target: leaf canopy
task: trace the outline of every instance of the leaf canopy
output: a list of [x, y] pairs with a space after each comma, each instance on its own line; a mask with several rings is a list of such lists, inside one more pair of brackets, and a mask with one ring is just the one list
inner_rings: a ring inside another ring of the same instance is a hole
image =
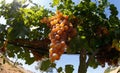
[[[117, 65], [118, 59], [120, 56], [120, 20], [118, 16], [117, 16], [119, 12], [118, 11], [114, 4], [112, 4], [106, 0], [97, 0], [97, 2], [94, 2], [90, 0], [83, 0], [78, 2], [77, 4], [71, 0], [52, 0], [53, 4], [52, 5], [57, 7], [57, 10], [61, 11], [64, 15], [68, 15], [69, 16], [69, 20], [73, 25], [73, 26], [77, 31], [77, 35], [69, 41], [67, 45], [69, 46], [67, 50], [66, 51], [67, 53], [72, 54], [81, 53], [79, 52], [83, 49], [87, 50], [85, 55], [90, 57], [92, 56], [91, 60], [88, 65], [96, 69], [98, 65], [103, 65], [104, 67], [105, 63]], [[6, 51], [7, 56], [12, 57], [16, 55], [20, 58], [24, 59], [25, 60], [27, 64], [32, 64], [34, 61], [39, 59], [48, 57], [48, 51], [50, 44], [50, 40], [48, 39], [48, 35], [50, 31], [49, 27], [44, 23], [41, 23], [40, 20], [44, 17], [52, 17], [55, 13], [30, 1], [34, 6], [28, 7], [26, 7], [30, 5], [23, 6], [26, 1], [27, 0], [24, 0], [20, 3], [19, 1], [13, 0], [13, 3], [7, 4], [6, 5], [5, 0], [1, 0], [3, 1], [0, 1], [0, 17], [3, 16], [6, 20], [6, 25], [0, 24], [0, 47], [6, 47], [7, 47], [7, 53]], [[43, 62], [41, 66], [41, 70], [46, 71], [51, 65], [48, 59], [47, 61]], [[65, 70], [66, 73], [72, 73], [74, 69], [73, 70], [73, 66], [69, 65], [66, 65]], [[109, 8], [110, 13], [109, 18], [105, 12], [106, 8]], [[60, 67], [56, 70], [61, 73], [63, 69]], [[8, 40], [8, 42], [7, 46], [4, 46], [4, 41], [5, 41]], [[31, 52], [33, 55], [33, 57], [30, 56]], [[0, 52], [2, 49], [0, 48]], [[55, 68], [56, 64], [54, 67]]]

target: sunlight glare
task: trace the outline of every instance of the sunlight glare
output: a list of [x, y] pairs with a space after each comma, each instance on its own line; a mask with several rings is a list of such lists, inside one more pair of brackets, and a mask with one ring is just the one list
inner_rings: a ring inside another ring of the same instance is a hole
[[6, 22], [6, 21], [4, 17], [2, 15], [0, 18], [0, 24], [4, 24], [5, 26]]
[[12, 0], [5, 0], [7, 4], [8, 3], [12, 3], [14, 1]]

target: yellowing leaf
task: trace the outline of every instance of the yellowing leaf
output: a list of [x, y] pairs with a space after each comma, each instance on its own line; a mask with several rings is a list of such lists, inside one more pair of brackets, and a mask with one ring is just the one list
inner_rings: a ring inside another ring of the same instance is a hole
[[118, 51], [120, 51], [120, 44], [119, 40], [114, 39], [112, 43], [112, 48], [114, 48]]
[[59, 0], [53, 0], [53, 6], [58, 5], [59, 4]]

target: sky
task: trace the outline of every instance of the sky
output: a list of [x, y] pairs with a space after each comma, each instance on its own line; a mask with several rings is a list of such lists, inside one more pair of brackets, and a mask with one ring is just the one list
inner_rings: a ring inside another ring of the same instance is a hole
[[114, 4], [116, 5], [114, 6], [116, 6], [118, 11], [119, 11], [118, 17], [120, 18], [120, 0], [107, 0], [110, 2]]
[[[57, 67], [61, 67], [60, 66], [64, 68], [64, 67], [66, 64], [70, 64], [74, 65], [74, 69], [75, 69], [73, 73], [77, 73], [78, 68], [79, 64], [79, 55], [62, 55], [61, 59], [58, 61], [56, 61]], [[49, 2], [50, 4], [51, 0], [33, 0], [33, 2], [34, 2], [43, 6], [44, 6], [44, 7], [49, 9], [50, 7]], [[104, 70], [109, 66], [107, 66], [104, 68], [103, 69], [100, 65], [97, 69], [94, 69], [90, 67], [88, 68], [88, 72], [86, 73], [104, 73]], [[35, 70], [35, 66], [38, 64], [36, 62], [31, 65], [31, 66], [23, 64], [23, 67], [26, 69], [31, 70], [36, 73], [40, 72], [39, 71]], [[117, 8], [117, 10], [119, 10], [120, 13], [120, 5], [118, 4], [120, 4], [120, 0], [108, 0], [109, 2], [115, 4], [115, 5]], [[0, 23], [1, 21], [4, 25], [6, 22], [3, 18], [4, 17], [0, 18]], [[7, 2], [8, 3], [12, 1], [13, 0], [6, 0]], [[118, 16], [120, 19], [120, 14], [119, 12]], [[23, 61], [19, 60], [20, 62], [25, 63]], [[76, 2], [79, 0], [74, 0]], [[55, 9], [50, 9], [53, 10]], [[56, 73], [55, 71], [54, 73]]]
[[[63, 54], [60, 59], [61, 60], [55, 61], [55, 62], [57, 66], [57, 68], [60, 67], [62, 67], [64, 70], [65, 66], [66, 65], [73, 65], [74, 67], [73, 66], [74, 70], [73, 73], [77, 73], [79, 64], [79, 55], [71, 55]], [[17, 62], [24, 64], [21, 66], [27, 70], [29, 70], [33, 72], [34, 73], [42, 73], [38, 70], [36, 70], [37, 64], [39, 63], [35, 62], [31, 65], [28, 65], [24, 63], [26, 62], [20, 59], [19, 58]], [[100, 66], [97, 67], [99, 68], [94, 69], [90, 67], [88, 68], [87, 73], [104, 73], [104, 71], [107, 67], [107, 66], [103, 68]], [[17, 58], [10, 58], [10, 61], [11, 59], [14, 63], [15, 62]], [[53, 70], [53, 73], [57, 73], [56, 70]], [[44, 73], [45, 73], [45, 72], [44, 71]]]

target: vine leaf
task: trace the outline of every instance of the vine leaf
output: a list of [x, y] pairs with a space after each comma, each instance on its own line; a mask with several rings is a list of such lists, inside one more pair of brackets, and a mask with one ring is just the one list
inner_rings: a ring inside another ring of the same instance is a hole
[[53, 0], [53, 4], [51, 5], [55, 6], [59, 4], [59, 0]]
[[95, 69], [98, 67], [98, 63], [93, 59], [92, 59], [89, 64], [89, 66]]
[[47, 71], [50, 66], [51, 62], [50, 64], [50, 60], [46, 60], [42, 62], [41, 65], [40, 70], [45, 71]]
[[30, 58], [26, 58], [26, 64], [30, 65], [35, 61], [34, 57]]
[[62, 72], [62, 67], [60, 67], [57, 69], [58, 73]]
[[73, 65], [66, 65], [65, 68], [65, 72], [68, 73], [73, 73], [74, 70]]
[[26, 26], [22, 24], [22, 22], [18, 24], [15, 24], [15, 25], [11, 31], [10, 32], [8, 36], [9, 39], [15, 39], [21, 37], [23, 37], [24, 38], [26, 34], [27, 36], [28, 32], [29, 29], [25, 27]]
[[54, 68], [56, 67], [56, 64], [55, 63], [51, 63], [51, 67]]
[[0, 33], [4, 31], [5, 31], [6, 25], [4, 25], [0, 24]]

